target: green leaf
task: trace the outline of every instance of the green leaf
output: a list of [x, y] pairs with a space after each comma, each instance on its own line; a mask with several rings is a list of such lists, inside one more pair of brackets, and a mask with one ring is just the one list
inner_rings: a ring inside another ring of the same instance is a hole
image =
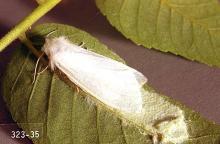
[[[32, 85], [34, 69], [36, 64], [36, 58], [24, 47], [20, 47], [15, 53], [11, 62], [8, 67], [3, 83], [3, 90], [4, 98], [6, 102], [14, 120], [26, 131], [40, 131], [41, 139], [32, 139], [35, 144], [55, 144], [59, 143], [66, 144], [105, 144], [109, 143], [114, 144], [155, 144], [160, 141], [163, 144], [181, 143], [184, 144], [219, 144], [220, 140], [220, 126], [201, 117], [196, 113], [182, 105], [167, 97], [155, 92], [150, 86], [145, 85], [143, 92], [143, 105], [144, 109], [142, 113], [138, 114], [131, 114], [123, 113], [97, 101], [94, 97], [80, 90], [77, 90], [76, 86], [57, 73], [52, 72], [48, 70], [42, 73], [37, 75], [35, 83]], [[45, 24], [40, 25], [33, 29], [29, 35], [35, 46], [40, 48], [42, 46], [45, 36], [53, 37], [64, 36], [68, 37], [73, 43], [79, 44], [83, 41], [88, 49], [95, 52], [122, 62], [124, 61], [104, 45], [87, 33], [73, 27], [59, 24]]]
[[184, 57], [191, 60], [195, 60], [212, 66], [220, 67], [220, 18], [219, 20], [220, 12], [220, 2], [217, 0], [96, 0], [97, 6], [115, 28], [127, 37], [139, 45], [142, 45], [148, 48], [152, 48], [165, 52], [170, 52]]

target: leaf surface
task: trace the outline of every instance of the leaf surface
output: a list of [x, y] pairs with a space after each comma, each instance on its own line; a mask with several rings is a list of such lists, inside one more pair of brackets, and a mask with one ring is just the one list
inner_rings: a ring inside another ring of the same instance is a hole
[[[14, 120], [26, 131], [40, 130], [41, 139], [32, 139], [35, 144], [55, 144], [59, 143], [66, 144], [104, 144], [108, 143], [115, 144], [155, 144], [160, 142], [164, 144], [180, 143], [185, 144], [219, 144], [220, 140], [220, 126], [203, 118], [193, 111], [165, 96], [156, 92], [149, 86], [145, 85], [143, 91], [143, 103], [144, 111], [139, 114], [129, 114], [113, 109], [106, 105], [97, 101], [94, 97], [89, 94], [77, 89], [75, 85], [70, 83], [55, 73], [48, 70], [42, 73], [37, 75], [35, 83], [32, 85], [34, 69], [36, 64], [36, 58], [24, 47], [17, 49], [10, 64], [9, 65], [3, 81], [3, 95]], [[114, 59], [123, 62], [123, 60], [96, 39], [87, 33], [73, 27], [59, 24], [45, 24], [40, 25], [33, 29], [29, 35], [36, 47], [41, 47], [45, 36], [53, 37], [64, 36], [68, 37], [73, 43], [79, 44], [84, 41], [85, 47], [92, 51]]]
[[170, 52], [184, 57], [191, 60], [195, 60], [212, 66], [220, 67], [220, 2], [217, 0], [96, 0], [97, 6], [110, 22], [111, 24], [125, 36], [140, 45], [142, 45], [148, 48], [152, 48], [165, 52]]

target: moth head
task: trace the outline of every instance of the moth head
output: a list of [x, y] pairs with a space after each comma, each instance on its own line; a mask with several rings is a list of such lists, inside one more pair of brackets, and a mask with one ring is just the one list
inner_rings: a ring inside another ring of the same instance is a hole
[[62, 48], [62, 40], [64, 40], [64, 37], [57, 37], [55, 38], [45, 38], [45, 42], [42, 49], [46, 54], [47, 55], [49, 59], [55, 54], [59, 51], [61, 45]]
[[54, 70], [55, 67], [54, 62], [54, 56], [60, 52], [64, 51], [63, 50], [63, 46], [64, 48], [66, 43], [67, 43], [67, 39], [66, 38], [62, 36], [63, 37], [48, 38], [50, 37], [45, 38], [45, 42], [42, 48], [42, 49], [48, 57], [48, 58], [50, 62], [51, 69]]

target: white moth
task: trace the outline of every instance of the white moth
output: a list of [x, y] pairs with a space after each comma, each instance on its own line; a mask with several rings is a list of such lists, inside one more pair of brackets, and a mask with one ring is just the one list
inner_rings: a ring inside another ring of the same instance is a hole
[[117, 109], [121, 111], [132, 113], [140, 113], [142, 109], [142, 96], [141, 89], [143, 84], [147, 82], [147, 78], [142, 74], [136, 70], [124, 64], [109, 58], [85, 49], [80, 46], [74, 44], [70, 42], [67, 38], [63, 37], [59, 37], [55, 38], [47, 38], [45, 43], [43, 47], [43, 50], [49, 58], [52, 71], [55, 67], [62, 71], [69, 79], [79, 87], [93, 96], [105, 104], [109, 106]]

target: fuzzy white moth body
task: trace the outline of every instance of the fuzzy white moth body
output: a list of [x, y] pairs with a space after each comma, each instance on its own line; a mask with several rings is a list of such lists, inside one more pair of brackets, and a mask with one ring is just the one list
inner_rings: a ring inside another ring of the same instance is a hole
[[142, 74], [134, 69], [124, 64], [109, 58], [85, 49], [79, 46], [72, 43], [64, 37], [57, 37], [59, 38], [46, 39], [46, 43], [44, 45], [43, 50], [48, 56], [50, 61], [50, 65], [52, 70], [56, 67], [64, 73], [74, 83], [82, 89], [98, 99], [109, 106], [117, 109], [123, 111], [131, 113], [140, 113], [142, 109], [142, 96], [141, 89], [143, 84], [147, 82], [147, 78]]

